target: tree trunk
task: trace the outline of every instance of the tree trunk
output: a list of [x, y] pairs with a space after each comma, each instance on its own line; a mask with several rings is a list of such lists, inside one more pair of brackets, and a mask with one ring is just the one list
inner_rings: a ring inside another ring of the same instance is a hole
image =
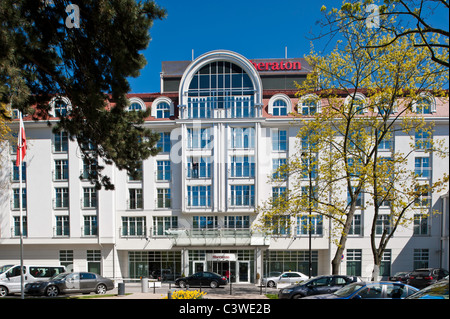
[[374, 281], [379, 281], [380, 265], [378, 264], [374, 264], [374, 268], [372, 273], [372, 277], [371, 280]]

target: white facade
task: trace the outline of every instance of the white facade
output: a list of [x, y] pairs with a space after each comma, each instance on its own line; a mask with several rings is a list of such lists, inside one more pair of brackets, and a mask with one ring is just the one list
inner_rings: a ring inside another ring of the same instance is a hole
[[[187, 64], [179, 79], [178, 92], [163, 90], [169, 86], [163, 84], [161, 94], [130, 94], [130, 100], [142, 107], [152, 107], [151, 116], [145, 125], [160, 133], [163, 150], [157, 155], [142, 162], [142, 179], [134, 181], [124, 172], [108, 165], [105, 170], [116, 190], [93, 192], [90, 183], [79, 178], [85, 169], [77, 143], [69, 140], [65, 149], [45, 122], [25, 121], [28, 148], [26, 158], [26, 178], [23, 185], [26, 190], [26, 232], [24, 240], [24, 263], [63, 264], [75, 270], [91, 270], [116, 279], [161, 276], [186, 275], [202, 269], [222, 273], [230, 269], [236, 282], [257, 282], [258, 278], [274, 271], [301, 271], [308, 275], [308, 236], [298, 232], [295, 223], [287, 236], [264, 236], [250, 229], [256, 218], [255, 207], [272, 196], [273, 185], [268, 182], [276, 161], [288, 158], [296, 152], [298, 125], [292, 117], [279, 114], [277, 100], [285, 100], [287, 113], [293, 111], [299, 101], [294, 90], [267, 90], [255, 64], [238, 54], [228, 51], [212, 51]], [[448, 238], [441, 243], [442, 221], [448, 225], [448, 194], [433, 194], [431, 201], [433, 209], [444, 211], [444, 215], [430, 215], [421, 234], [414, 234], [414, 224], [399, 229], [389, 243], [385, 257], [386, 274], [410, 270], [420, 264], [436, 267], [449, 267], [443, 261], [448, 254]], [[0, 264], [19, 264], [18, 208], [18, 176], [14, 169], [15, 155], [7, 145], [1, 151], [0, 244]], [[370, 278], [373, 266], [370, 238], [371, 210], [359, 212], [362, 230], [348, 239], [340, 270], [343, 275], [356, 270], [361, 277]], [[313, 274], [330, 274], [330, 263], [336, 248], [329, 237], [331, 224], [324, 218], [321, 234], [312, 235]], [[444, 139], [448, 148], [448, 100], [437, 99], [435, 110], [429, 117], [436, 125], [433, 138]], [[448, 160], [429, 154], [432, 181], [449, 172]], [[410, 140], [408, 135], [396, 134], [393, 141], [396, 150], [408, 151]], [[209, 83], [202, 87], [202, 75], [208, 78]], [[414, 171], [415, 165], [413, 156], [409, 167]], [[225, 84], [228, 71], [231, 88]], [[216, 83], [223, 76], [223, 87]], [[11, 130], [18, 130], [14, 123]], [[233, 79], [240, 82], [234, 86]]]

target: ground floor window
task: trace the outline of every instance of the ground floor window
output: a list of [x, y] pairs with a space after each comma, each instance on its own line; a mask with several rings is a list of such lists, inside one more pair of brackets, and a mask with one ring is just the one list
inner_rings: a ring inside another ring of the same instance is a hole
[[347, 275], [350, 276], [361, 276], [362, 270], [362, 250], [360, 249], [347, 249]]
[[182, 258], [181, 251], [129, 251], [129, 278], [139, 278], [146, 277], [159, 279], [163, 281], [172, 281], [181, 276], [182, 275], [181, 268], [181, 262]]
[[[271, 275], [275, 275], [280, 274], [287, 271], [293, 271], [300, 272], [306, 275], [310, 274], [309, 273], [309, 251], [279, 251], [269, 250], [264, 253], [264, 277]], [[318, 251], [314, 250], [311, 252], [312, 256], [311, 261], [312, 259], [312, 276], [318, 276]]]
[[92, 272], [101, 275], [101, 262], [102, 258], [100, 250], [87, 250], [87, 266], [88, 272]]

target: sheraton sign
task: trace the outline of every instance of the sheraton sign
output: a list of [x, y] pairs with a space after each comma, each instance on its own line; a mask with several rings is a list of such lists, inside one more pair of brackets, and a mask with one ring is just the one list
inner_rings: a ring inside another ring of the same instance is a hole
[[258, 71], [272, 71], [301, 70], [301, 62], [299, 61], [292, 61], [286, 60], [288, 61], [270, 62], [258, 62], [250, 61]]

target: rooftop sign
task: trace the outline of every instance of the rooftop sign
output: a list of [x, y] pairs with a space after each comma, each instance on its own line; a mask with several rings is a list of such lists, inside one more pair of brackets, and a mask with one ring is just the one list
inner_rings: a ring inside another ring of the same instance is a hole
[[283, 61], [275, 62], [271, 62], [267, 61], [259, 62], [250, 61], [256, 69], [256, 70], [261, 71], [284, 71], [301, 70], [301, 65], [300, 61], [293, 61], [285, 60], [287, 61], [281, 60]]

